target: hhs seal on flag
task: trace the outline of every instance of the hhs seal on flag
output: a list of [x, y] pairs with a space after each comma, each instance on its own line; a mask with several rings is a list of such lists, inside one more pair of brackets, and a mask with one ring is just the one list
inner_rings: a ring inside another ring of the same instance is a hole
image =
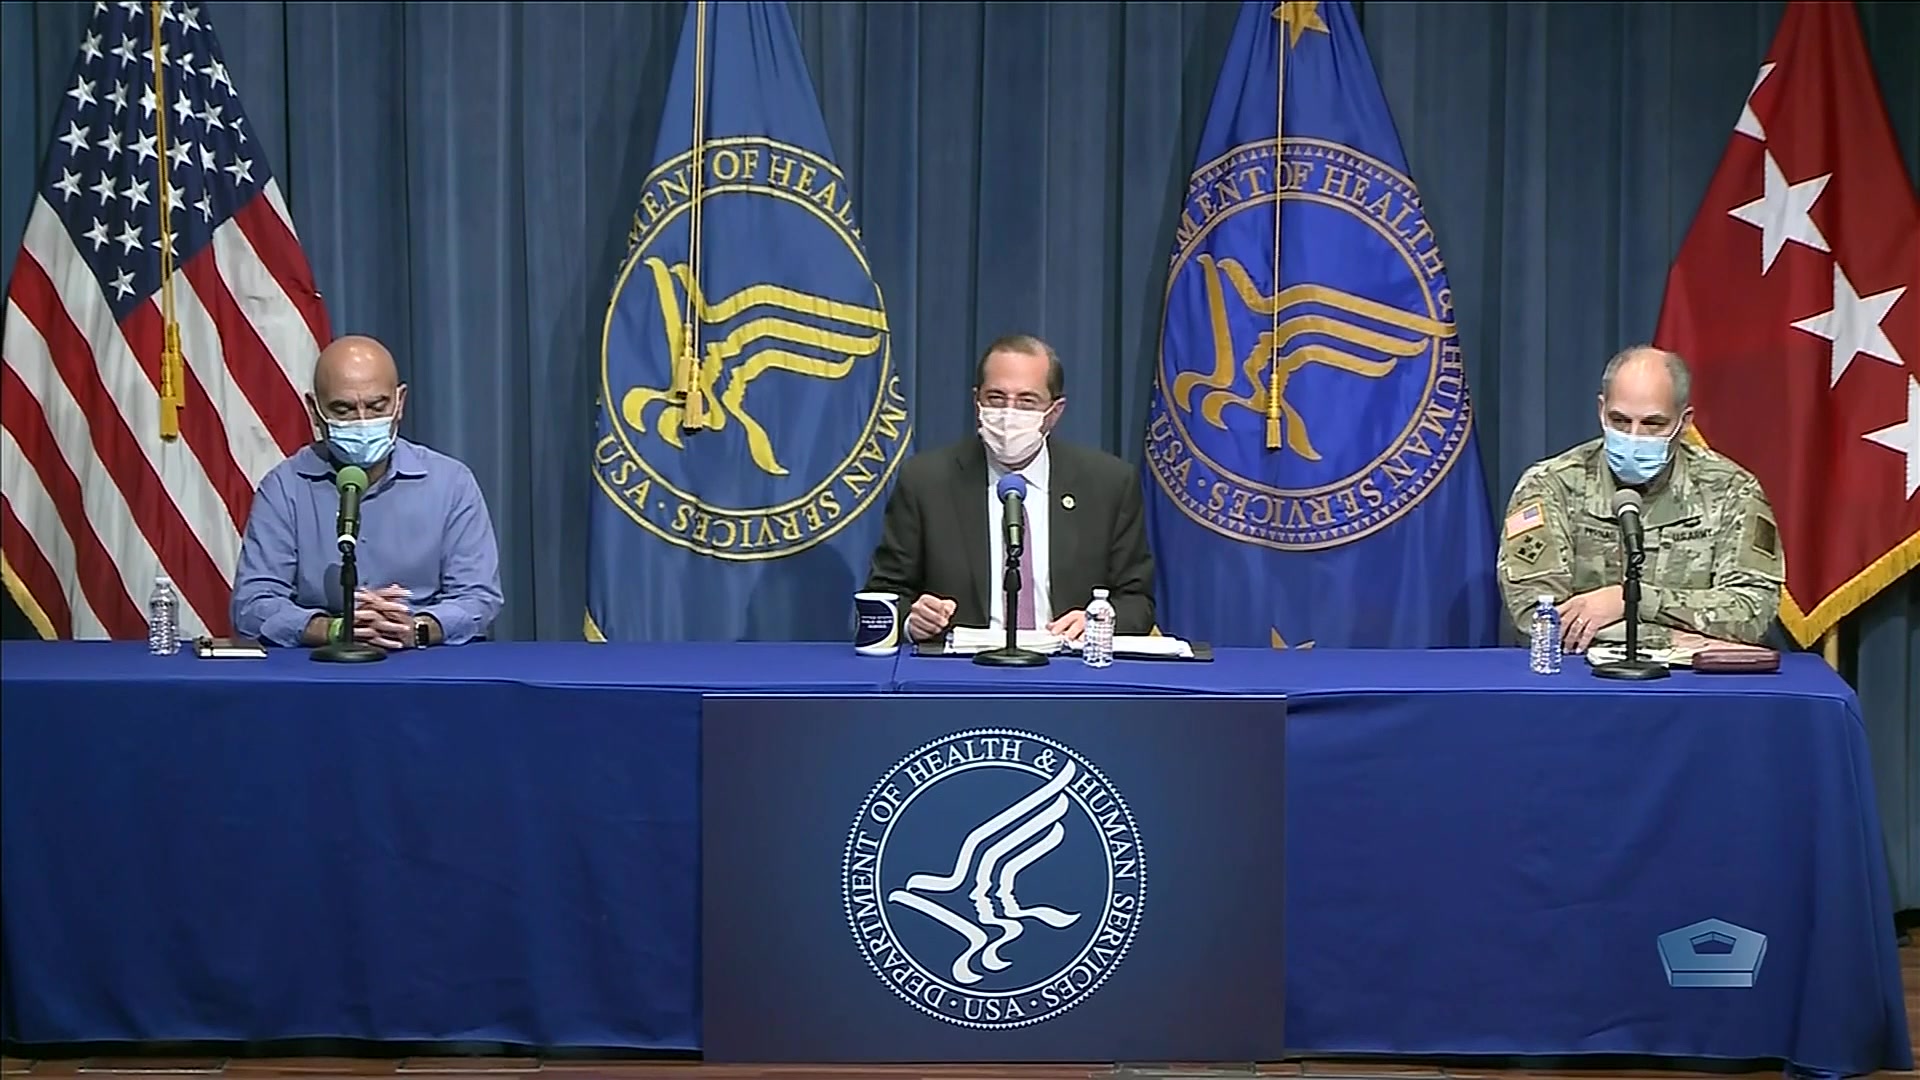
[[[1192, 311], [1205, 312], [1212, 353], [1163, 351], [1149, 428], [1148, 460], [1166, 495], [1197, 523], [1238, 541], [1280, 549], [1310, 550], [1341, 545], [1378, 531], [1417, 506], [1458, 459], [1472, 426], [1461, 355], [1435, 241], [1411, 180], [1379, 160], [1338, 142], [1290, 137], [1277, 150], [1271, 138], [1240, 146], [1192, 175], [1179, 228], [1167, 302], [1184, 293]], [[1278, 291], [1270, 258], [1245, 260], [1206, 242], [1224, 223], [1277, 200], [1287, 207], [1279, 238], [1287, 269], [1304, 262], [1315, 274], [1283, 277]], [[1325, 259], [1295, 247], [1298, 229], [1312, 229], [1315, 242], [1363, 255]], [[1367, 431], [1344, 421], [1359, 411], [1387, 420]]]
[[[790, 555], [829, 538], [871, 505], [906, 448], [907, 404], [894, 363], [884, 304], [861, 246], [846, 181], [831, 161], [804, 149], [763, 136], [718, 140], [703, 147], [703, 176], [696, 182], [691, 150], [668, 161], [649, 176], [634, 222], [633, 248], [616, 286], [603, 337], [600, 399], [605, 415], [594, 462], [600, 487], [635, 523], [664, 542], [723, 559], [752, 560]], [[697, 230], [704, 245], [751, 244], [755, 236], [785, 231], [808, 249], [807, 279], [781, 274], [779, 261], [707, 259], [698, 276], [686, 253]], [[726, 441], [736, 452], [725, 475], [700, 467], [692, 445], [701, 439]], [[860, 423], [827, 428], [823, 421], [852, 411]], [[693, 211], [695, 187], [704, 186], [698, 215]], [[824, 456], [812, 448], [821, 439], [834, 445]]]

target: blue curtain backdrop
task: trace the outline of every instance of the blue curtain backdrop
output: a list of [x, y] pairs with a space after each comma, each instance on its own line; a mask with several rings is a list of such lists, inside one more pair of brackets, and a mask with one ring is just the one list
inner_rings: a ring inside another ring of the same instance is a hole
[[[391, 345], [410, 384], [408, 434], [468, 461], [489, 497], [502, 547], [506, 637], [578, 638], [581, 628], [598, 328], [651, 148], [684, 7], [677, 3], [224, 3], [206, 2], [248, 112], [286, 192], [337, 329], [376, 335]], [[976, 349], [1000, 332], [1031, 330], [1054, 342], [1068, 365], [1070, 403], [1061, 431], [1139, 462], [1166, 263], [1183, 183], [1237, 8], [1217, 3], [794, 3], [793, 11], [832, 140], [857, 193], [874, 272], [886, 289], [898, 348], [916, 367], [917, 445], [934, 446], [969, 432], [967, 395]], [[1666, 275], [1777, 24], [1781, 3], [1373, 3], [1358, 14], [1452, 277], [1488, 481], [1498, 506], [1525, 465], [1593, 434], [1598, 369], [1619, 346], [1651, 337]], [[1910, 576], [1846, 624], [1843, 665], [1866, 709], [1900, 903], [1920, 907], [1920, 583]], [[10, 273], [53, 118], [79, 43], [86, 3], [0, 4], [0, 273]], [[1911, 176], [1920, 164], [1920, 5], [1877, 0], [1859, 5], [1865, 33]]]

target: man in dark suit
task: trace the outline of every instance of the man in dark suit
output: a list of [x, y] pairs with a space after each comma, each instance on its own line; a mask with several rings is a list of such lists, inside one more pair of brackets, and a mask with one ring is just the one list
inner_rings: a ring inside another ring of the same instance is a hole
[[882, 537], [873, 556], [865, 590], [898, 594], [908, 609], [906, 629], [912, 641], [932, 640], [957, 627], [1004, 628], [1002, 505], [994, 491], [1003, 476], [1019, 472], [1029, 485], [1024, 504], [1028, 518], [1017, 626], [1045, 629], [1072, 641], [1080, 638], [1094, 587], [1106, 588], [1116, 612], [1116, 634], [1146, 634], [1154, 626], [1153, 565], [1144, 530], [1141, 489], [1135, 470], [1113, 455], [1049, 438], [1065, 409], [1064, 371], [1055, 350], [1035, 337], [1019, 334], [994, 341], [978, 363], [974, 392], [979, 437], [912, 457], [903, 467], [885, 512]]

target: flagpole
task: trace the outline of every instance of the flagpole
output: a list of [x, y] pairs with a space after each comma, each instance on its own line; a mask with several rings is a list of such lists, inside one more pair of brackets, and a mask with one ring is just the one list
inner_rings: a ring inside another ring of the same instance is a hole
[[1271, 178], [1275, 186], [1272, 267], [1273, 308], [1270, 318], [1271, 363], [1267, 396], [1266, 444], [1269, 451], [1281, 448], [1280, 401], [1279, 377], [1281, 361], [1278, 330], [1281, 287], [1281, 250], [1280, 246], [1282, 202], [1281, 180], [1284, 167], [1284, 127], [1285, 59], [1288, 37], [1288, 27], [1284, 8], [1277, 8], [1275, 15], [1280, 24], [1276, 44], [1276, 123], [1275, 158]]
[[701, 226], [704, 179], [704, 139], [705, 107], [708, 93], [705, 63], [708, 45], [706, 0], [695, 2], [695, 41], [692, 132], [691, 142], [692, 170], [687, 296], [683, 322], [682, 346], [673, 381], [675, 396], [683, 399], [682, 428], [692, 432], [706, 426], [706, 403], [699, 379], [698, 306], [701, 296]]
[[148, 5], [153, 47], [153, 85], [155, 102], [158, 183], [157, 204], [159, 221], [160, 273], [159, 299], [163, 324], [163, 346], [160, 365], [160, 434], [163, 440], [177, 440], [179, 433], [178, 409], [184, 404], [184, 378], [179, 326], [176, 318], [173, 288], [174, 259], [170, 219], [171, 211], [164, 69], [166, 60], [163, 37], [163, 5], [156, 0]]

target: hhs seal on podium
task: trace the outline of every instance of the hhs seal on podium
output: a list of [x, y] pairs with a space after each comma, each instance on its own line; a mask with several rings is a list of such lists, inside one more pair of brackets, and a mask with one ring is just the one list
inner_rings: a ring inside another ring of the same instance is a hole
[[1138, 929], [1145, 889], [1145, 863], [1134, 819], [1121, 794], [1093, 764], [1063, 743], [1014, 729], [977, 729], [952, 734], [924, 745], [897, 763], [871, 790], [850, 831], [842, 875], [846, 910], [855, 940], [875, 974], [905, 1001], [929, 1015], [966, 1028], [1007, 1029], [1037, 1024], [1061, 1015], [1095, 992], [1123, 961]]

